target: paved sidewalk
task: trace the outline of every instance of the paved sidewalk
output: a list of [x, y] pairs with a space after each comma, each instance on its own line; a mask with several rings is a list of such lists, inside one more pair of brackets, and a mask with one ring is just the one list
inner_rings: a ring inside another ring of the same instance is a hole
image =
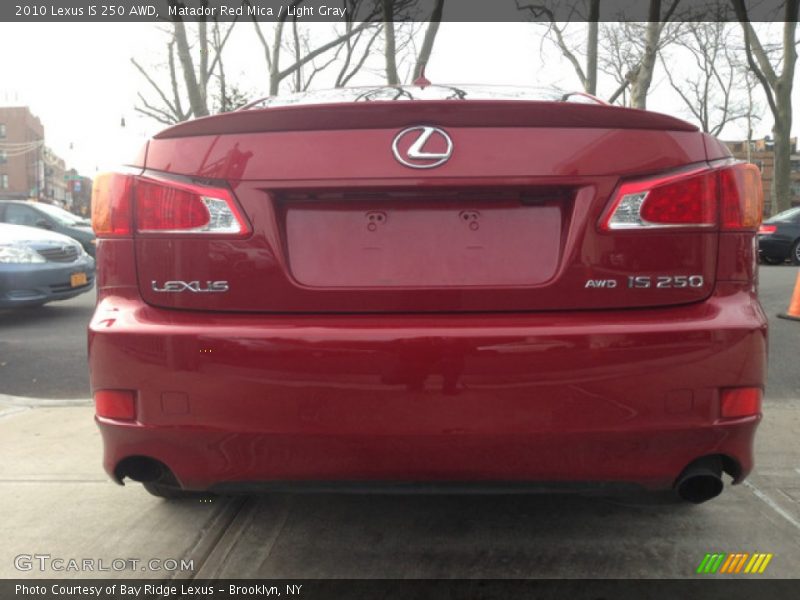
[[[222, 499], [212, 503], [188, 502], [167, 503], [152, 497], [139, 485], [118, 486], [107, 478], [101, 467], [101, 442], [91, 407], [23, 408], [6, 402], [0, 402], [0, 500], [5, 516], [0, 522], [0, 577], [133, 577], [144, 578], [189, 577], [193, 573], [185, 571], [142, 570], [141, 564], [152, 559], [193, 559], [201, 562], [227, 525], [226, 518], [238, 500]], [[15, 556], [47, 553], [53, 558], [73, 559], [91, 559], [98, 569], [100, 558], [109, 569], [114, 559], [140, 559], [136, 571], [126, 570], [115, 572], [37, 571], [38, 563], [34, 562], [35, 571], [21, 572], [15, 568]]]

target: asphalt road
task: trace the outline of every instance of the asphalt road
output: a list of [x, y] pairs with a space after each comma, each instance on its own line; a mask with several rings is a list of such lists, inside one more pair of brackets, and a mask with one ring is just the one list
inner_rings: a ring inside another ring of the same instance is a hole
[[[49, 304], [39, 308], [18, 310], [0, 310], [0, 394], [42, 398], [89, 398], [90, 392], [86, 362], [86, 327], [91, 317], [96, 295], [92, 292], [67, 301]], [[800, 369], [797, 364], [800, 353], [800, 323], [776, 319], [777, 313], [785, 311], [794, 286], [797, 268], [786, 266], [761, 266], [760, 294], [764, 308], [770, 318], [770, 360], [767, 395], [771, 398], [800, 398]]]
[[799, 269], [791, 266], [761, 266], [760, 271], [759, 297], [770, 321], [769, 338], [769, 363], [766, 394], [768, 398], [778, 399], [787, 398], [800, 398], [800, 321], [790, 321], [777, 318], [777, 314], [785, 312], [788, 306]]
[[87, 353], [86, 330], [94, 308], [96, 295], [94, 290], [70, 300], [52, 303], [36, 308], [0, 310], [0, 394], [44, 398], [90, 398], [90, 391], [86, 357]]

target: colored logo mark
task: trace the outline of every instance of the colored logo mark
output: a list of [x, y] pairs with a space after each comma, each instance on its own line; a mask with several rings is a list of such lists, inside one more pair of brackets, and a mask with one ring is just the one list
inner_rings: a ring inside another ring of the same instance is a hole
[[770, 553], [707, 553], [697, 568], [696, 573], [701, 574], [760, 574], [764, 572], [774, 555]]

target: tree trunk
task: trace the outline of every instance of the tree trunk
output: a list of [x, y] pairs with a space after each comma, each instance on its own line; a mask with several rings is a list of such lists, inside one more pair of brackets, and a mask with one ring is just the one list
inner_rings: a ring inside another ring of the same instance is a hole
[[[791, 129], [793, 117], [792, 102], [792, 91], [797, 53], [795, 47], [795, 33], [796, 23], [784, 22], [784, 36], [783, 71], [774, 86], [774, 100], [775, 104], [773, 133], [775, 141], [775, 164], [773, 184], [774, 194], [773, 214], [791, 208], [793, 195], [791, 185]], [[797, 19], [798, 6], [796, 0], [787, 3], [787, 18]]]
[[773, 201], [770, 209], [773, 214], [789, 208], [793, 196], [791, 186], [791, 160], [792, 90], [797, 58], [796, 43], [796, 29], [800, 4], [797, 0], [785, 0], [784, 5], [782, 52], [780, 59], [781, 72], [777, 73], [749, 20], [746, 4], [743, 0], [733, 0], [737, 20], [741, 23], [745, 37], [745, 48], [750, 69], [762, 85], [774, 119], [773, 131], [775, 161], [774, 165], [771, 197]]
[[[300, 41], [296, 17], [293, 21], [292, 26], [293, 39], [295, 56], [295, 61], [299, 63], [302, 57]], [[299, 67], [295, 72], [295, 81], [294, 83], [295, 91], [299, 92], [303, 90], [303, 68]]]
[[646, 26], [645, 47], [641, 62], [631, 86], [631, 106], [635, 108], [646, 109], [646, 101], [654, 70], [658, 48], [661, 29], [661, 0], [650, 0], [649, 15], [649, 21]]
[[771, 199], [772, 199], [771, 213], [775, 214], [791, 207], [792, 192], [791, 185], [791, 125], [792, 121], [791, 106], [791, 89], [788, 94], [776, 94], [778, 112], [775, 116], [773, 131], [774, 139], [774, 166]]
[[278, 95], [280, 83], [282, 79], [280, 76], [280, 58], [282, 37], [285, 20], [279, 20], [274, 33], [272, 53], [272, 63], [269, 65], [270, 69], [269, 78], [269, 92], [270, 96], [274, 96]]
[[600, 5], [600, 0], [590, 0], [588, 27], [586, 75], [586, 92], [593, 95], [597, 94], [597, 70], [598, 48], [598, 33]]
[[396, 85], [400, 84], [395, 55], [396, 50], [394, 26], [394, 22], [384, 22], [386, 75], [387, 84], [392, 85]]
[[201, 93], [198, 83], [194, 68], [194, 64], [191, 57], [184, 22], [177, 20], [173, 22], [178, 55], [182, 68], [192, 113], [196, 117], [208, 116], [209, 112], [204, 99], [205, 94]]
[[412, 79], [416, 80], [421, 74], [430, 59], [435, 39], [438, 31], [442, 16], [444, 0], [437, 0], [430, 17], [430, 20], [427, 27], [422, 46], [416, 62]]

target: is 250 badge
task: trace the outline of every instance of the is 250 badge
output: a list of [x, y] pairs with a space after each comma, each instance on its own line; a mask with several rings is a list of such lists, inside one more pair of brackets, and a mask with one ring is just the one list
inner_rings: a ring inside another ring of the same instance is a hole
[[[633, 275], [627, 277], [625, 282], [628, 289], [645, 289], [649, 288], [666, 289], [695, 288], [702, 288], [704, 285], [704, 277], [701, 275], [663, 275], [651, 276]], [[588, 279], [585, 284], [584, 288], [595, 288], [610, 289], [621, 287], [620, 282], [616, 279]]]

